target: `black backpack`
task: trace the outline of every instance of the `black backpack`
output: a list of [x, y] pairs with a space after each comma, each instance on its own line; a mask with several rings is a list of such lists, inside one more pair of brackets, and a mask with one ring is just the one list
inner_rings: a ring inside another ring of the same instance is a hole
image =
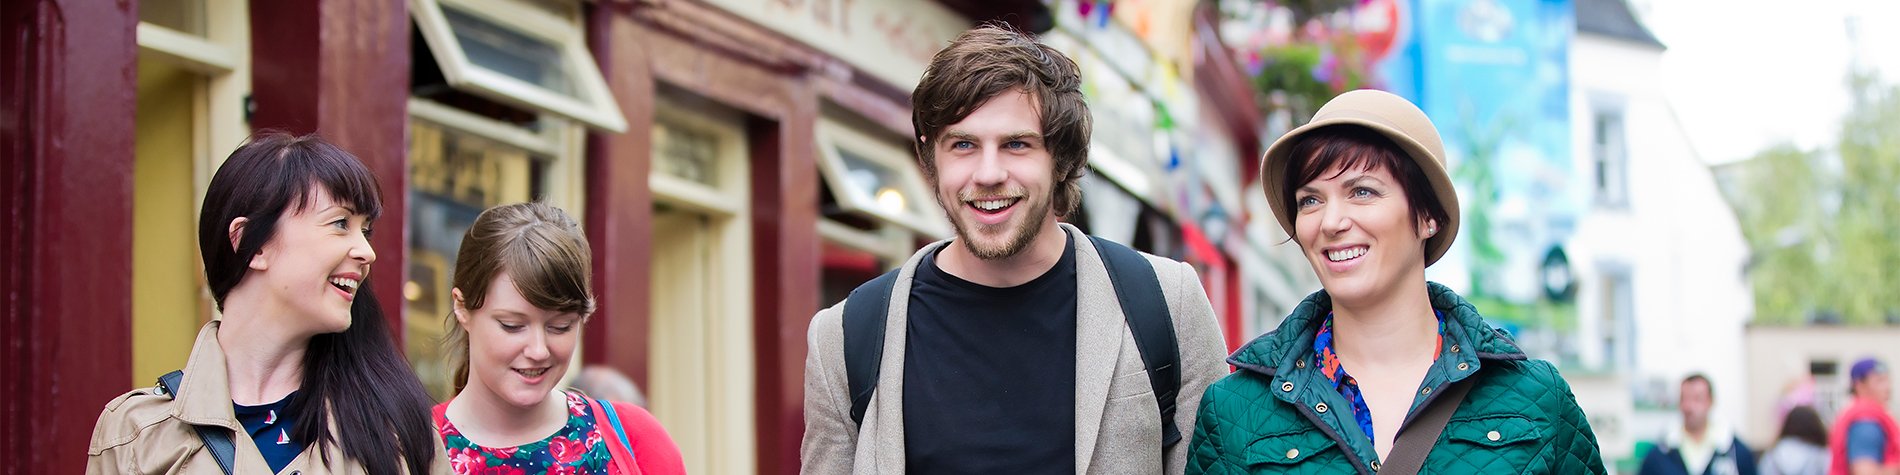
[[[1145, 366], [1159, 409], [1164, 448], [1179, 443], [1182, 435], [1173, 422], [1176, 409], [1175, 401], [1181, 382], [1180, 357], [1171, 317], [1159, 281], [1150, 263], [1136, 251], [1120, 244], [1090, 236], [1092, 242], [1105, 263], [1116, 294]], [[899, 270], [892, 270], [854, 289], [846, 301], [843, 317], [844, 358], [852, 403], [851, 419], [860, 426], [870, 398], [875, 391], [883, 349], [887, 310]]]

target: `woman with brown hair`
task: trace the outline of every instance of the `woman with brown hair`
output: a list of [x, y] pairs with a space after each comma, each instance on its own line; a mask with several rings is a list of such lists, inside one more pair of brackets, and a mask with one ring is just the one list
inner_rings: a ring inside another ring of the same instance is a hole
[[435, 407], [434, 418], [455, 474], [489, 473], [492, 468], [508, 473], [627, 474], [684, 474], [683, 462], [678, 448], [648, 411], [631, 404], [598, 400], [557, 388], [579, 344], [582, 328], [596, 307], [591, 287], [591, 251], [577, 223], [562, 210], [542, 203], [516, 203], [485, 210], [467, 230], [458, 253], [451, 292], [454, 305], [447, 322], [446, 342], [455, 372], [456, 397]]
[[1822, 475], [1828, 472], [1829, 455], [1827, 449], [1828, 430], [1816, 410], [1809, 405], [1799, 405], [1789, 410], [1782, 423], [1780, 434], [1771, 448], [1764, 452], [1758, 466], [1762, 475]]
[[183, 371], [161, 378], [160, 387], [135, 390], [110, 402], [96, 424], [89, 452], [88, 473], [297, 473], [313, 475], [325, 473], [446, 473], [428, 421], [429, 398], [396, 346], [365, 282], [376, 256], [368, 241], [371, 224], [382, 211], [377, 181], [356, 157], [316, 137], [262, 132], [234, 151], [213, 176], [205, 195], [198, 233], [208, 287], [222, 316], [202, 327]]

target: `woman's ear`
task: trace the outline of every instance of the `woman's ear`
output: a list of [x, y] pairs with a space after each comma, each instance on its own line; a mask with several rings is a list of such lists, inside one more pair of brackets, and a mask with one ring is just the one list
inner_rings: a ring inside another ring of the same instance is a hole
[[459, 288], [452, 288], [451, 293], [453, 305], [452, 313], [459, 324], [467, 326], [469, 318], [468, 311], [465, 306], [464, 296]]
[[1438, 231], [1437, 220], [1429, 218], [1422, 222], [1422, 226], [1420, 230], [1421, 239], [1429, 239], [1435, 236]]
[[[227, 228], [227, 232], [233, 252], [240, 252], [241, 244], [245, 234], [249, 221], [247, 217], [237, 217], [230, 222]], [[248, 266], [255, 271], [263, 271], [268, 269], [268, 261], [261, 252], [249, 256]]]

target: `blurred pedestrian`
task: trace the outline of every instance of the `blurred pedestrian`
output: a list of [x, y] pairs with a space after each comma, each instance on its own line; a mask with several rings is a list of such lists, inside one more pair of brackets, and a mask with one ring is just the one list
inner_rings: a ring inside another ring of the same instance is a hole
[[1498, 473], [1605, 473], [1597, 441], [1566, 382], [1550, 362], [1529, 359], [1516, 343], [1487, 324], [1475, 307], [1445, 286], [1425, 280], [1425, 268], [1442, 258], [1455, 238], [1459, 223], [1458, 197], [1446, 169], [1442, 140], [1428, 117], [1411, 102], [1380, 90], [1347, 91], [1324, 105], [1311, 121], [1279, 138], [1268, 149], [1260, 171], [1267, 199], [1280, 225], [1300, 247], [1323, 287], [1300, 303], [1273, 332], [1252, 341], [1227, 360], [1239, 370], [1208, 388], [1194, 437], [1189, 473], [1248, 473], [1257, 471], [1414, 473], [1420, 470]]
[[1850, 367], [1850, 392], [1852, 399], [1836, 418], [1829, 440], [1831, 475], [1900, 475], [1900, 429], [1885, 405], [1891, 399], [1892, 389], [1889, 369], [1884, 363], [1872, 358], [1863, 358]]
[[1714, 395], [1711, 383], [1706, 376], [1698, 373], [1685, 377], [1679, 384], [1679, 410], [1682, 417], [1681, 424], [1675, 427], [1647, 454], [1639, 471], [1640, 475], [1757, 475], [1755, 453], [1736, 436], [1728, 423], [1713, 416]]
[[1782, 423], [1780, 434], [1772, 447], [1763, 454], [1759, 466], [1761, 475], [1825, 475], [1828, 469], [1827, 430], [1813, 406], [1801, 405], [1789, 409]]
[[586, 395], [599, 399], [626, 402], [643, 408], [647, 408], [647, 400], [640, 388], [623, 373], [611, 367], [602, 365], [590, 365], [584, 367], [570, 383], [570, 387], [580, 391]]
[[1058, 220], [1080, 206], [1080, 179], [1087, 170], [1091, 121], [1077, 64], [1057, 50], [1004, 26], [986, 25], [962, 33], [933, 58], [912, 96], [918, 163], [954, 229], [956, 237], [925, 246], [899, 268], [857, 288], [845, 302], [819, 312], [811, 321], [805, 375], [805, 429], [801, 449], [803, 473], [1064, 473], [1180, 473], [1186, 458], [1186, 431], [1192, 427], [1203, 388], [1224, 373], [1222, 336], [1194, 267], [1089, 236]]
[[299, 137], [278, 133], [259, 133], [229, 155], [209, 182], [197, 230], [207, 285], [222, 316], [201, 328], [184, 369], [161, 378], [159, 387], [134, 390], [110, 402], [94, 427], [87, 473], [303, 473], [447, 473], [429, 421], [429, 397], [391, 338], [386, 322], [364, 283], [377, 256], [368, 241], [371, 224], [382, 211], [378, 183], [357, 157], [313, 135]]
[[542, 203], [516, 203], [484, 210], [468, 228], [459, 250], [452, 280], [453, 309], [447, 320], [446, 337], [454, 371], [455, 398], [436, 406], [433, 415], [454, 471], [459, 474], [489, 473], [498, 468], [511, 473], [684, 474], [683, 459], [676, 445], [650, 413], [632, 404], [586, 397], [556, 388], [571, 361], [586, 321], [596, 307], [591, 285], [591, 252], [578, 224], [562, 210]]

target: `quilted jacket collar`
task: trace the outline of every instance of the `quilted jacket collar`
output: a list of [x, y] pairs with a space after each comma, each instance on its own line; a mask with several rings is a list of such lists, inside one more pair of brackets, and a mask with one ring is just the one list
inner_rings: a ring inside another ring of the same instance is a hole
[[[1313, 338], [1324, 318], [1332, 307], [1330, 297], [1323, 289], [1307, 296], [1275, 330], [1257, 338], [1231, 355], [1227, 361], [1239, 369], [1272, 376], [1283, 371], [1292, 371], [1296, 360], [1310, 357]], [[1489, 325], [1470, 303], [1445, 286], [1434, 282], [1426, 282], [1433, 308], [1446, 314], [1446, 338], [1448, 343], [1473, 349], [1477, 360], [1523, 360], [1527, 357], [1512, 339]]]

